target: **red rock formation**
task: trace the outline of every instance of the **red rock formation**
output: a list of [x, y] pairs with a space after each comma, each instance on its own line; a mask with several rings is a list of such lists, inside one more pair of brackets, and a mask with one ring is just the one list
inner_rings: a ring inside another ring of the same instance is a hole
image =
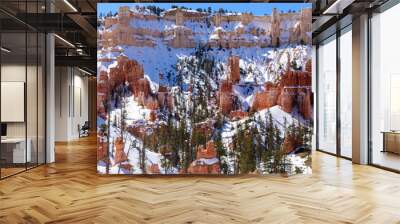
[[[200, 21], [204, 22], [207, 16], [202, 13], [177, 9], [166, 12], [161, 18], [171, 21], [175, 21], [178, 26], [172, 29], [165, 30], [133, 28], [128, 25], [131, 20], [137, 19], [149, 21], [160, 19], [158, 16], [131, 12], [128, 7], [120, 7], [118, 17], [108, 17], [105, 21], [105, 27], [111, 29], [100, 32], [99, 36], [102, 46], [109, 46], [111, 50], [103, 49], [107, 51], [118, 52], [122, 50], [115, 45], [124, 44], [138, 46], [155, 46], [151, 39], [158, 38], [164, 38], [163, 42], [172, 47], [193, 47], [195, 43], [193, 39], [194, 32], [184, 24], [188, 21]], [[311, 86], [311, 61], [307, 61], [305, 72], [293, 71], [286, 72], [282, 77], [280, 84], [266, 83], [264, 93], [256, 94], [253, 102], [252, 109], [259, 110], [279, 104], [287, 110], [295, 106], [299, 106], [300, 111], [304, 116], [308, 114], [305, 104], [312, 104], [312, 94], [294, 98], [297, 93]], [[222, 29], [216, 29], [214, 37], [207, 45], [214, 47], [220, 47], [233, 48], [251, 46], [262, 46], [266, 47], [269, 41], [264, 37], [266, 43], [254, 41], [248, 42], [239, 37], [244, 34], [258, 36], [271, 35], [271, 45], [276, 46], [286, 39], [279, 39], [281, 31], [289, 28], [279, 26], [287, 20], [299, 19], [299, 39], [310, 27], [305, 27], [306, 21], [311, 17], [310, 11], [304, 10], [301, 14], [289, 13], [279, 14], [275, 8], [270, 16], [263, 16], [256, 20], [271, 23], [270, 30], [244, 29], [238, 26], [236, 30]], [[158, 92], [152, 93], [149, 85], [142, 83], [144, 78], [143, 68], [138, 62], [129, 60], [126, 56], [118, 56], [118, 66], [110, 69], [109, 79], [110, 89], [121, 83], [128, 82], [131, 90], [139, 103], [147, 108], [154, 109], [167, 105], [169, 109], [173, 110], [173, 98], [164, 87], [160, 86]], [[232, 85], [240, 81], [239, 57], [233, 56], [228, 59], [229, 72], [227, 81], [221, 83], [219, 93], [217, 97], [221, 111], [227, 116], [234, 109], [234, 100], [232, 90]], [[212, 21], [217, 26], [230, 21], [237, 21], [247, 25], [257, 17], [249, 14], [244, 13], [240, 15], [228, 15], [214, 14]], [[107, 88], [101, 84], [98, 86], [101, 93], [99, 99], [105, 99]], [[285, 88], [294, 97], [280, 96]], [[101, 114], [105, 117], [105, 107], [99, 104]]]
[[146, 83], [140, 82], [137, 80], [143, 79], [144, 75], [143, 68], [138, 62], [134, 60], [129, 60], [125, 55], [120, 55], [117, 59], [117, 66], [110, 68], [109, 76], [106, 71], [100, 71], [99, 79], [97, 83], [97, 103], [98, 113], [102, 118], [106, 118], [106, 109], [104, 106], [104, 101], [106, 101], [109, 94], [110, 89], [114, 88], [119, 85], [127, 81], [133, 93], [135, 88], [140, 90], [145, 95], [149, 93], [150, 89], [149, 84], [147, 86]]
[[[137, 81], [138, 80], [144, 77], [144, 73], [143, 68], [137, 61], [133, 60], [129, 60], [126, 56], [122, 55], [121, 55], [117, 57], [117, 66], [110, 68], [110, 75], [109, 73], [110, 79], [110, 87], [114, 87], [127, 81], [130, 86], [132, 91], [133, 91], [133, 87]], [[107, 80], [104, 75], [101, 74], [100, 80]]]
[[233, 83], [238, 83], [240, 80], [240, 71], [239, 62], [240, 58], [237, 56], [231, 56], [228, 61], [229, 67], [230, 68], [229, 81], [231, 81]]
[[194, 130], [196, 133], [200, 133], [207, 137], [211, 136], [213, 128], [212, 127], [212, 123], [210, 122], [203, 122], [195, 124], [194, 129]]
[[117, 137], [114, 141], [115, 150], [115, 154], [114, 158], [115, 164], [123, 162], [127, 160], [127, 157], [124, 151], [124, 143], [122, 138], [121, 137]]
[[280, 43], [278, 42], [280, 42], [279, 37], [280, 39], [280, 19], [279, 14], [276, 8], [274, 8], [272, 12], [271, 26], [270, 30], [271, 40], [271, 44], [273, 47], [277, 47]]
[[122, 84], [124, 80], [124, 74], [116, 67], [112, 67], [114, 68], [110, 68], [109, 77], [110, 81], [110, 86], [113, 88], [118, 85]]
[[[220, 172], [220, 168], [218, 160], [215, 160], [217, 155], [216, 151], [214, 147], [214, 144], [212, 141], [208, 142], [205, 148], [203, 148], [203, 146], [198, 147], [196, 156], [196, 160], [191, 163], [187, 171], [188, 174], [219, 174]], [[206, 160], [211, 160], [214, 162], [210, 162]]]
[[99, 160], [103, 160], [107, 158], [107, 142], [103, 140], [103, 137], [98, 137], [98, 141], [97, 158], [98, 162]]
[[172, 111], [174, 107], [174, 98], [173, 96], [169, 94], [167, 98], [167, 102], [168, 108], [171, 112]]
[[187, 173], [190, 174], [220, 174], [220, 168], [219, 164], [215, 163], [211, 165], [207, 165], [202, 163], [199, 161], [194, 161], [190, 166], [188, 169]]
[[99, 79], [98, 77], [98, 82], [107, 82], [108, 80], [108, 75], [106, 71], [102, 70], [101, 72], [100, 70]]
[[[287, 71], [281, 76], [281, 80], [275, 85], [271, 82], [266, 82], [264, 85], [264, 92], [260, 92], [256, 93], [251, 107], [252, 111], [257, 111], [277, 105], [281, 106], [282, 110], [288, 113], [291, 113], [294, 107], [297, 105], [301, 114], [302, 114], [305, 119], [312, 119], [312, 95], [310, 90], [311, 88], [311, 73], [307, 71]], [[309, 70], [309, 65], [305, 67]]]
[[134, 60], [130, 60], [128, 61], [122, 65], [123, 69], [123, 71], [126, 75], [126, 81], [128, 81], [130, 88], [133, 93], [134, 90], [134, 86], [140, 79], [144, 78], [144, 73], [143, 66], [138, 63], [138, 62]]
[[168, 92], [158, 92], [157, 94], [157, 98], [159, 106], [162, 107], [166, 106], [167, 104], [167, 102]]
[[149, 96], [145, 98], [144, 99], [142, 103], [141, 99], [142, 99], [140, 96], [139, 101], [139, 102], [148, 109], [153, 110], [157, 110], [159, 109], [159, 105], [158, 101], [155, 97], [151, 96]]
[[118, 55], [117, 58], [118, 66], [122, 67], [125, 63], [129, 61], [129, 59], [126, 55], [122, 54]]
[[227, 80], [221, 80], [220, 86], [219, 88], [220, 92], [227, 92], [231, 93], [232, 91], [233, 86], [231, 81]]
[[311, 87], [312, 83], [312, 79], [311, 72], [298, 72], [298, 85], [304, 87]]
[[109, 95], [107, 83], [98, 83], [97, 86], [97, 93], [98, 101], [101, 101], [102, 102], [107, 100], [108, 93]]
[[101, 57], [102, 58], [98, 58], [97, 61], [100, 62], [113, 62], [113, 58]]
[[[312, 77], [311, 76], [311, 72], [305, 71], [288, 71], [282, 75], [280, 82], [281, 95], [279, 97], [279, 103], [283, 110], [290, 113], [295, 105], [299, 106], [299, 110], [305, 119], [312, 119], [312, 95], [310, 90]], [[310, 70], [311, 63], [309, 60], [306, 65], [306, 70]], [[293, 98], [297, 95], [297, 99]]]
[[312, 13], [311, 9], [302, 9], [301, 11], [299, 28], [300, 30], [300, 34], [298, 39], [298, 43], [309, 44], [311, 44], [311, 38], [307, 33], [311, 32], [312, 14]]
[[220, 84], [219, 95], [219, 106], [223, 114], [228, 115], [232, 109], [233, 107], [232, 89], [233, 88], [232, 83], [232, 82], [228, 80], [222, 80]]
[[[184, 25], [187, 21], [204, 23], [209, 19], [209, 15], [205, 13], [188, 10], [176, 9], [165, 11], [161, 17], [144, 13], [130, 12], [128, 7], [121, 7], [117, 17], [106, 17], [104, 22], [106, 29], [98, 33], [99, 46], [110, 47], [117, 45], [148, 46], [154, 46], [158, 43], [153, 38], [164, 38], [164, 41], [171, 47], [183, 48], [190, 47], [195, 47], [196, 43], [193, 39], [194, 31]], [[286, 13], [278, 14], [278, 10], [274, 10], [271, 16], [255, 16], [248, 13], [233, 15], [213, 13], [211, 20], [215, 27], [219, 27], [228, 22], [235, 22], [243, 24], [245, 26], [254, 21], [272, 25], [268, 31], [262, 28], [258, 29], [254, 28], [244, 29], [239, 26], [234, 30], [224, 30], [224, 32], [215, 32], [211, 35], [215, 36], [209, 40], [206, 45], [213, 47], [233, 48], [254, 46], [263, 47], [270, 45], [275, 46], [289, 42], [294, 43], [301, 42], [310, 44], [311, 39], [310, 35], [311, 27], [311, 9], [304, 9], [299, 13]], [[159, 30], [151, 27], [145, 28], [133, 27], [129, 26], [129, 22], [133, 20], [151, 21], [160, 20], [175, 21], [176, 26], [171, 29]], [[248, 34], [257, 37], [271, 36], [271, 39], [260, 37], [258, 41], [242, 38], [241, 34]], [[282, 30], [289, 31], [289, 39], [285, 38], [280, 38]], [[289, 26], [279, 26], [286, 21], [290, 21]], [[100, 58], [99, 60], [109, 60]], [[296, 19], [298, 22], [293, 23]]]
[[247, 25], [252, 21], [253, 21], [254, 16], [252, 14], [248, 13], [245, 13], [241, 14], [241, 21], [243, 25]]
[[121, 55], [117, 57], [117, 66], [110, 68], [110, 72], [109, 77], [111, 84], [112, 87], [114, 87], [118, 85], [123, 83], [123, 82], [127, 81], [127, 77], [128, 71], [124, 70], [124, 65], [129, 62], [129, 58], [123, 55]]
[[282, 87], [290, 88], [295, 90], [300, 88], [311, 87], [312, 77], [310, 72], [296, 71], [287, 71], [282, 75], [281, 79], [280, 84]]
[[157, 106], [155, 102], [158, 100], [153, 99], [152, 95], [151, 97], [150, 94], [150, 82], [145, 78], [141, 78], [143, 79], [139, 79], [134, 85], [134, 91], [135, 98], [138, 102], [140, 105], [148, 107], [149, 109], [152, 108], [157, 108], [158, 106], [158, 102], [157, 102]]
[[266, 92], [257, 92], [254, 97], [252, 105], [252, 111], [259, 111], [261, 110], [270, 107], [267, 104], [266, 100], [268, 97], [268, 93]]
[[133, 126], [135, 127], [130, 127], [128, 128], [128, 132], [134, 136], [142, 140], [145, 138], [146, 134], [146, 128], [143, 126]]
[[313, 115], [313, 112], [311, 102], [311, 94], [309, 90], [305, 91], [307, 92], [301, 92], [298, 94], [298, 98], [299, 110], [302, 115], [305, 119], [311, 119]]
[[163, 92], [163, 93], [168, 92], [168, 88], [164, 86], [160, 85], [158, 89], [159, 94], [160, 93]]
[[118, 15], [118, 24], [122, 26], [128, 26], [130, 18], [130, 11], [129, 6], [121, 6], [120, 8], [119, 6]]
[[108, 83], [106, 82], [98, 82], [97, 85], [97, 95], [99, 96], [103, 96], [101, 97], [105, 96], [104, 100], [105, 98], [106, 100], [106, 96], [108, 95]]
[[106, 17], [104, 21], [105, 28], [108, 28], [112, 26], [113, 25], [118, 23], [118, 20], [116, 18], [110, 17]]
[[159, 174], [161, 173], [159, 167], [159, 165], [157, 164], [151, 164], [151, 165], [147, 167], [147, 173], [152, 174]]
[[225, 115], [228, 115], [233, 108], [233, 98], [231, 93], [224, 92], [220, 92], [219, 99], [220, 103], [219, 104], [221, 112]]
[[293, 87], [298, 86], [298, 76], [299, 72], [297, 71], [286, 71], [281, 77], [280, 85], [284, 87]]
[[[138, 100], [139, 104], [144, 106], [149, 109], [155, 110], [159, 108], [159, 103], [156, 97], [150, 95], [151, 93], [150, 82], [144, 77], [144, 73], [143, 68], [138, 62], [134, 60], [129, 60], [125, 55], [120, 55], [117, 59], [117, 66], [110, 68], [110, 79], [107, 83], [108, 77], [105, 71], [101, 71], [100, 78], [98, 84], [98, 97], [100, 101], [104, 101], [109, 93], [109, 87], [114, 88], [119, 85], [127, 82], [131, 90], [135, 96], [135, 99]], [[100, 102], [98, 106], [101, 107]], [[101, 108], [102, 111], [105, 108]]]
[[155, 121], [157, 119], [157, 115], [156, 111], [152, 110], [149, 115], [149, 120], [151, 121]]
[[168, 106], [168, 98], [170, 94], [169, 95], [168, 88], [160, 85], [158, 89], [158, 91], [156, 95], [158, 101], [159, 107], [163, 107]]
[[294, 26], [289, 28], [289, 42], [293, 44], [310, 44], [311, 40], [310, 34], [306, 34], [311, 31], [311, 14], [312, 14], [310, 9], [302, 9], [300, 13], [300, 18], [299, 20]]
[[211, 159], [216, 157], [217, 156], [213, 141], [208, 141], [205, 148], [202, 147], [204, 146], [199, 146], [197, 150], [196, 159], [200, 159], [202, 158], [207, 159]]
[[309, 60], [307, 60], [305, 68], [305, 71], [311, 73], [312, 71], [312, 62], [310, 58]]
[[238, 120], [248, 117], [248, 112], [237, 110], [239, 111], [231, 111], [230, 114], [230, 118], [233, 120]]
[[105, 102], [102, 100], [98, 98], [97, 103], [97, 115], [100, 117], [105, 120], [106, 118], [107, 120], [107, 113], [106, 108], [104, 104]]
[[119, 165], [120, 168], [125, 170], [129, 173], [132, 173], [132, 170], [133, 166], [131, 164], [127, 163], [123, 163]]
[[299, 142], [297, 141], [296, 140], [293, 136], [287, 135], [286, 135], [284, 139], [284, 141], [282, 147], [282, 151], [286, 154], [291, 153], [298, 145], [299, 147]]
[[172, 150], [170, 146], [168, 145], [163, 145], [159, 147], [159, 151], [161, 155], [162, 154], [164, 157], [169, 158], [172, 154]]
[[257, 111], [272, 107], [273, 106], [277, 105], [278, 95], [278, 90], [276, 89], [272, 89], [264, 92], [260, 92], [256, 93], [253, 101], [252, 108], [253, 111]]
[[117, 66], [110, 68], [109, 77], [109, 83], [112, 88], [125, 82], [128, 82], [131, 88], [131, 91], [133, 91], [136, 85], [137, 81], [143, 78], [144, 77], [144, 73], [143, 68], [137, 61], [133, 60], [129, 60], [126, 56], [122, 55], [120, 55], [117, 59]]
[[181, 9], [177, 8], [176, 10], [175, 19], [175, 24], [178, 26], [182, 26], [184, 22], [184, 17], [183, 13]]
[[193, 38], [193, 31], [190, 29], [186, 27], [180, 26], [176, 26], [178, 27], [175, 27], [171, 30], [165, 31], [163, 35], [166, 39], [168, 46], [175, 48], [193, 48], [197, 45]]
[[220, 26], [221, 22], [221, 20], [222, 18], [220, 13], [215, 13], [212, 18], [212, 20], [215, 26], [218, 26], [216, 27]]
[[265, 91], [269, 91], [273, 89], [272, 88], [276, 87], [275, 86], [272, 82], [268, 81], [266, 83], [265, 81], [264, 87]]
[[280, 105], [283, 111], [288, 112], [286, 113], [291, 113], [293, 109], [294, 104], [293, 106], [294, 101], [292, 93], [286, 89], [283, 89], [281, 93], [280, 100]]
[[257, 111], [272, 107], [273, 106], [277, 105], [278, 98], [280, 93], [279, 89], [271, 82], [269, 81], [264, 84], [264, 91], [262, 92], [258, 92], [255, 94], [251, 109], [253, 110], [251, 111]]
[[150, 93], [150, 84], [149, 80], [145, 79], [147, 78], [143, 78], [139, 80], [138, 79], [139, 88], [138, 95], [142, 94], [144, 97], [148, 97]]
[[129, 26], [119, 25], [111, 31], [106, 31], [103, 35], [103, 39], [99, 41], [104, 47], [110, 47], [118, 45], [143, 46], [153, 47], [156, 45], [154, 41], [151, 37], [146, 37], [147, 35], [157, 37], [161, 37], [162, 33], [159, 31], [140, 28], [133, 28]]

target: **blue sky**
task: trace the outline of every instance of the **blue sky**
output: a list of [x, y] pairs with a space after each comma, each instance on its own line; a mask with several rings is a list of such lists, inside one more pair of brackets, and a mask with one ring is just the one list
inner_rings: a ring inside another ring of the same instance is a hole
[[194, 9], [201, 8], [206, 9], [210, 7], [214, 10], [212, 11], [222, 8], [229, 11], [236, 12], [251, 12], [255, 15], [259, 15], [270, 14], [273, 8], [278, 8], [276, 9], [285, 11], [292, 10], [298, 10], [304, 8], [311, 8], [311, 4], [307, 3], [98, 3], [97, 5], [98, 9], [98, 13], [106, 13], [110, 11], [113, 13], [118, 11], [119, 6], [129, 6], [131, 7], [137, 5], [144, 6], [151, 5], [155, 5], [161, 8], [170, 9], [172, 5], [183, 6]]

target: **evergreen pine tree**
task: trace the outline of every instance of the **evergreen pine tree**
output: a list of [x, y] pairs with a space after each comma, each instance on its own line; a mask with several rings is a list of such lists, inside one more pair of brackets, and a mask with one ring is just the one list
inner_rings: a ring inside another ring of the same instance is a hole
[[143, 143], [141, 147], [140, 146], [139, 157], [140, 169], [141, 169], [143, 174], [147, 173], [146, 172], [146, 163], [145, 165], [146, 157], [146, 147], [145, 149], [146, 141], [146, 135], [143, 140]]
[[225, 158], [227, 155], [227, 151], [224, 145], [223, 144], [222, 139], [221, 132], [219, 132], [218, 131], [217, 136], [214, 142], [215, 142], [215, 146], [217, 153], [217, 157], [219, 161], [219, 165], [222, 172], [222, 173], [227, 174], [228, 174], [228, 166], [225, 160]]
[[[253, 138], [252, 133], [247, 131], [243, 131], [242, 140], [243, 140], [241, 149], [239, 163], [240, 173], [245, 174], [250, 172], [254, 172], [256, 168], [255, 159], [253, 149], [254, 149]], [[245, 127], [245, 130], [249, 130], [248, 127]]]

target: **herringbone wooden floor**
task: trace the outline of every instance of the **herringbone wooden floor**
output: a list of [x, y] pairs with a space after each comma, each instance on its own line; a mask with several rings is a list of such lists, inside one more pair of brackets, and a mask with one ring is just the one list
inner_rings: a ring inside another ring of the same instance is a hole
[[0, 223], [374, 223], [400, 223], [400, 175], [381, 170], [373, 167], [353, 165], [348, 161], [317, 152], [313, 157], [313, 176], [282, 177], [278, 176], [252, 177], [254, 176], [211, 178], [207, 177], [161, 178], [153, 178], [125, 176], [100, 176], [96, 174], [96, 146], [95, 137], [79, 141], [57, 145], [57, 163], [40, 167], [10, 178], [0, 181]]

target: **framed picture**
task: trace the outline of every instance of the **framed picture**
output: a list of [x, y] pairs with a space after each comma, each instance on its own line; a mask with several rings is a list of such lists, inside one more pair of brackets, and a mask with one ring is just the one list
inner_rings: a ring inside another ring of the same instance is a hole
[[311, 173], [311, 146], [313, 115], [313, 95], [311, 85], [311, 4], [252, 3], [98, 3], [98, 100], [97, 104], [98, 140], [98, 154], [97, 171], [102, 174], [145, 174], [168, 175], [209, 174], [220, 175], [284, 173], [288, 175]]

